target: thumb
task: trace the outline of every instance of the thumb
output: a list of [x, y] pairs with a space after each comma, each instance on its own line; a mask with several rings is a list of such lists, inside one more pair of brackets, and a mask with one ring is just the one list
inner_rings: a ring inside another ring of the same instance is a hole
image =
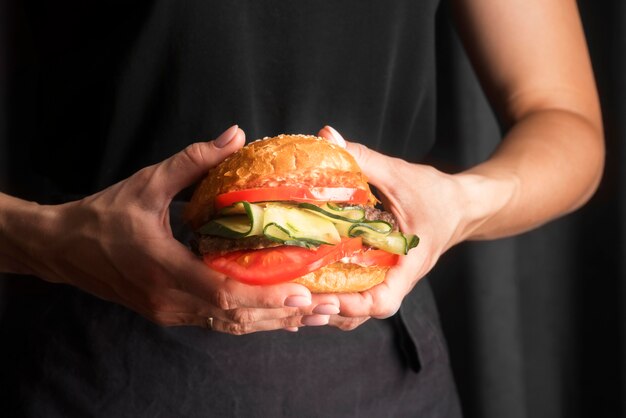
[[355, 159], [357, 163], [365, 175], [372, 184], [377, 187], [383, 186], [393, 181], [390, 162], [394, 159], [370, 149], [361, 143], [346, 141], [340, 133], [328, 125], [319, 131], [319, 136], [323, 137], [347, 150]]
[[205, 142], [199, 142], [191, 144], [181, 151], [153, 167], [154, 171], [148, 187], [156, 187], [160, 193], [164, 193], [166, 198], [171, 200], [176, 194], [193, 183], [206, 174], [209, 169], [217, 165], [234, 152], [241, 148], [245, 142], [245, 133], [237, 125], [233, 125], [213, 141]]

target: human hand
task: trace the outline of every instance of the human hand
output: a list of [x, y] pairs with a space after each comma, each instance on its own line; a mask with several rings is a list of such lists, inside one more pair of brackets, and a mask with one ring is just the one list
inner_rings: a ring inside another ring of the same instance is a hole
[[[161, 326], [190, 325], [206, 326], [209, 316], [214, 330], [235, 334], [300, 326], [304, 310], [310, 314], [311, 294], [304, 286], [292, 283], [261, 287], [244, 285], [209, 269], [183, 245], [174, 239], [169, 223], [169, 203], [178, 192], [203, 176], [207, 170], [241, 147], [245, 140], [244, 132], [234, 125], [214, 141], [192, 144], [183, 151], [158, 164], [142, 169], [127, 179], [84, 199], [61, 205], [40, 207], [45, 214], [45, 228], [40, 228], [41, 240], [32, 240], [26, 253], [35, 255], [21, 264], [30, 266], [31, 272], [48, 281], [70, 284], [104, 299], [124, 305]], [[328, 316], [313, 316], [308, 321], [328, 322]]]
[[313, 296], [313, 304], [332, 304], [340, 307], [340, 313], [331, 318], [330, 324], [345, 330], [354, 329], [371, 317], [378, 318], [387, 318], [397, 312], [403, 299], [421, 278], [431, 270], [441, 255], [449, 248], [463, 239], [468, 224], [465, 217], [463, 182], [457, 177], [443, 173], [430, 166], [409, 163], [401, 159], [389, 157], [369, 149], [361, 144], [345, 141], [337, 131], [330, 127], [325, 127], [318, 134], [345, 148], [354, 156], [370, 183], [378, 189], [381, 199], [386, 210], [394, 214], [402, 231], [417, 234], [420, 238], [420, 245], [401, 258], [398, 264], [389, 270], [384, 282], [364, 292], [343, 294], [321, 294]]

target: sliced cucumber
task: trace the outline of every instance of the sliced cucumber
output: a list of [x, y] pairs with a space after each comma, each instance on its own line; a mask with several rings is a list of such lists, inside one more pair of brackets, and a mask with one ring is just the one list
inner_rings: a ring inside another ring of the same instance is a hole
[[350, 227], [349, 231], [349, 235], [351, 236], [364, 233], [374, 233], [382, 235], [386, 235], [392, 232], [393, 227], [390, 223], [383, 221], [366, 221], [354, 225]]
[[392, 231], [392, 225], [383, 221], [365, 221], [363, 222], [357, 223], [337, 222], [335, 225], [341, 236], [348, 237], [353, 237], [364, 233], [377, 234], [384, 236]]
[[331, 203], [327, 203], [321, 206], [317, 206], [309, 203], [300, 203], [297, 207], [304, 209], [335, 223], [341, 221], [350, 223], [361, 222], [365, 217], [365, 212], [362, 207], [354, 206], [349, 206], [343, 207], [335, 205]]
[[202, 226], [197, 232], [204, 235], [211, 235], [229, 238], [240, 238], [263, 234], [263, 229], [264, 209], [257, 205], [246, 202], [238, 202], [233, 205], [222, 210], [219, 214], [226, 215], [232, 215], [215, 219]]
[[296, 207], [291, 207], [284, 205], [272, 204], [268, 204], [265, 209], [263, 225], [263, 233], [268, 238], [291, 246], [290, 241], [300, 241], [315, 244], [337, 244], [341, 239], [339, 234], [333, 223], [317, 215], [301, 210]]
[[420, 241], [420, 237], [414, 234], [405, 234], [405, 235], [407, 242], [407, 254], [410, 249], [417, 247]]
[[396, 254], [406, 255], [411, 248], [416, 247], [420, 239], [414, 235], [406, 235], [397, 231], [392, 231], [392, 225], [383, 221], [367, 221], [362, 223], [354, 224], [346, 230], [342, 225], [338, 228], [341, 234], [350, 237], [360, 236], [365, 244]]
[[329, 244], [326, 242], [306, 237], [294, 237], [290, 230], [284, 228], [274, 223], [269, 223], [264, 229], [264, 235], [269, 239], [280, 243], [284, 245], [298, 246], [308, 248], [313, 248], [318, 246], [321, 244]]
[[267, 238], [282, 244], [311, 248], [324, 244], [336, 244], [344, 237], [361, 237], [364, 243], [391, 253], [405, 255], [419, 243], [419, 238], [415, 235], [393, 231], [393, 227], [389, 222], [364, 220], [365, 213], [363, 208], [354, 206], [342, 207], [329, 203], [322, 206], [317, 206], [307, 203], [302, 203], [295, 205], [275, 203], [252, 204], [244, 201], [220, 210], [222, 217], [212, 220], [198, 230], [199, 234], [233, 238], [241, 238], [256, 235], [265, 235]]
[[363, 232], [356, 235], [361, 236], [364, 243], [388, 252], [401, 255], [406, 255], [410, 249], [416, 246], [420, 239], [414, 235], [405, 235], [397, 231], [392, 232], [385, 236], [379, 234], [371, 233], [363, 231]]

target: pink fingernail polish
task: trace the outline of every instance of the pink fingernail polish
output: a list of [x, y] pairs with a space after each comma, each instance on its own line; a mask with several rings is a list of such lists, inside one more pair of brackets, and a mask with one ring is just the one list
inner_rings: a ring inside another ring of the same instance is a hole
[[218, 148], [222, 148], [224, 147], [233, 140], [236, 135], [238, 131], [238, 125], [233, 125], [225, 131], [216, 139], [215, 138], [214, 145]]
[[303, 307], [311, 305], [311, 300], [309, 297], [300, 295], [294, 295], [287, 297], [284, 301], [284, 306], [291, 307]]
[[330, 319], [328, 315], [308, 315], [303, 317], [301, 321], [303, 325], [312, 326], [321, 326], [326, 325], [329, 323], [329, 319]]
[[320, 304], [315, 307], [312, 312], [316, 314], [327, 315], [335, 315], [339, 313], [340, 309], [336, 306], [332, 304]]
[[285, 331], [294, 332], [298, 332], [299, 330], [299, 328], [297, 327], [288, 327], [284, 328]]

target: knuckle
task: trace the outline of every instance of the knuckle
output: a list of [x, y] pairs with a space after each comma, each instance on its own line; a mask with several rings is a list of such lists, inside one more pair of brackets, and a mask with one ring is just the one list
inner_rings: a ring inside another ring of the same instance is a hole
[[133, 174], [133, 180], [135, 180], [140, 184], [146, 184], [150, 182], [154, 175], [154, 168], [150, 166], [141, 169]]
[[353, 154], [357, 160], [364, 162], [367, 162], [368, 153], [369, 149], [364, 145], [360, 143], [355, 143]]
[[137, 203], [137, 209], [140, 209], [139, 213], [145, 210], [154, 210], [154, 203], [161, 198], [159, 180], [161, 178], [162, 166], [161, 164], [146, 167], [134, 173], [124, 190], [124, 196], [131, 198]]
[[224, 289], [218, 289], [214, 295], [214, 302], [217, 307], [222, 310], [226, 311], [235, 309], [236, 305], [233, 300], [231, 293]]
[[206, 144], [200, 143], [192, 143], [185, 148], [182, 152], [183, 156], [189, 161], [193, 164], [201, 166], [205, 164], [206, 160], [204, 153], [206, 148]]
[[245, 324], [255, 322], [256, 320], [254, 313], [249, 309], [234, 309], [227, 312], [227, 317], [232, 321], [238, 324]]
[[252, 328], [247, 324], [233, 323], [231, 323], [226, 325], [225, 330], [228, 333], [234, 335], [244, 335], [249, 333], [252, 332]]
[[294, 327], [301, 327], [302, 325], [302, 320], [303, 316], [302, 315], [298, 315], [298, 316], [287, 317], [282, 319], [281, 322], [281, 328]]

